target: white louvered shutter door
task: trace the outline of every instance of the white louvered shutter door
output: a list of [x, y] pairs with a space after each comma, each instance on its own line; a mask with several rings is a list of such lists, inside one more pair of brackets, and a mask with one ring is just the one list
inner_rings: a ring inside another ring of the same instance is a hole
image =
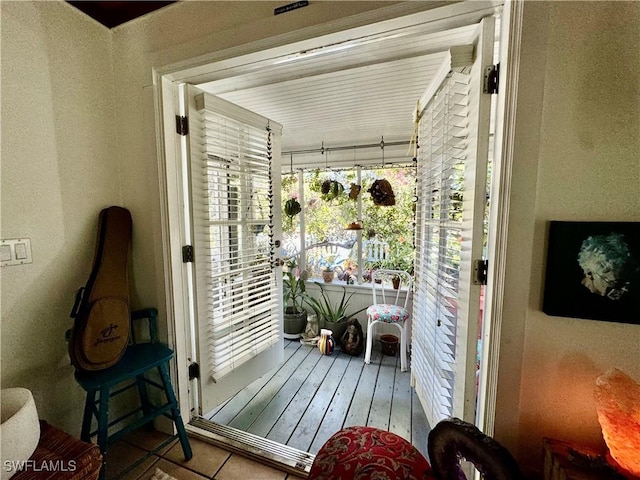
[[486, 170], [488, 151], [490, 96], [482, 93], [482, 79], [485, 66], [490, 64], [493, 50], [493, 18], [487, 18], [479, 26], [478, 42], [474, 47], [473, 63], [464, 60], [469, 51], [463, 48], [453, 49], [438, 83], [430, 86], [419, 110], [417, 173], [416, 279], [414, 301], [412, 345], [412, 369], [413, 383], [431, 427], [443, 418], [454, 416], [473, 422], [475, 417], [476, 354], [480, 289], [472, 280], [473, 259], [482, 257], [484, 207], [486, 203]]
[[206, 414], [219, 404], [280, 363], [283, 357], [281, 268], [277, 264], [279, 253], [276, 248], [276, 239], [281, 238], [280, 189], [280, 160], [280, 138], [282, 127], [275, 122], [211, 95], [189, 88], [191, 222], [194, 253], [194, 272], [198, 358], [201, 372], [199, 394], [200, 414]]

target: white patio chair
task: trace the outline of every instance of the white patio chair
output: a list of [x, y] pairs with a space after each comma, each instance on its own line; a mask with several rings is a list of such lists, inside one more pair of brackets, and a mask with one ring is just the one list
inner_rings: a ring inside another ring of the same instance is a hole
[[[400, 332], [401, 371], [407, 371], [406, 351], [407, 347], [407, 324], [410, 318], [410, 314], [407, 308], [413, 280], [411, 275], [407, 271], [379, 269], [372, 272], [372, 279], [373, 304], [367, 308], [367, 315], [368, 321], [366, 343], [365, 364], [370, 363], [372, 345], [375, 325], [382, 322], [396, 326]], [[400, 277], [400, 288], [392, 290], [392, 279], [396, 276]]]

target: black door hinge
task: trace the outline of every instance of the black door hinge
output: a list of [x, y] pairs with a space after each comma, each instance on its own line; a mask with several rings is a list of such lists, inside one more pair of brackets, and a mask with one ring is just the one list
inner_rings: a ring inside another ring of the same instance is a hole
[[482, 259], [473, 261], [473, 285], [487, 285], [488, 265], [488, 260]]
[[176, 133], [179, 135], [184, 136], [188, 135], [189, 131], [189, 125], [188, 118], [189, 117], [176, 115]]
[[186, 245], [182, 247], [182, 259], [183, 263], [188, 263], [193, 262], [193, 246], [189, 245]]
[[198, 379], [200, 378], [200, 368], [198, 363], [194, 362], [188, 365], [188, 372], [189, 380]]
[[487, 67], [485, 71], [484, 80], [484, 85], [483, 92], [489, 94], [494, 94], [498, 93], [499, 83], [500, 64], [496, 64]]

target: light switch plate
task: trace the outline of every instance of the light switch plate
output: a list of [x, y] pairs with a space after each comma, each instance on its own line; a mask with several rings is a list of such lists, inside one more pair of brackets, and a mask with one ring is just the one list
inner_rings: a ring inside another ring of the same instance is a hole
[[6, 245], [2, 244], [4, 245], [0, 245], [0, 261], [4, 262], [9, 261], [12, 259], [11, 245]]
[[18, 265], [32, 263], [32, 255], [30, 238], [19, 238], [15, 239], [8, 239], [0, 240], [0, 266]]

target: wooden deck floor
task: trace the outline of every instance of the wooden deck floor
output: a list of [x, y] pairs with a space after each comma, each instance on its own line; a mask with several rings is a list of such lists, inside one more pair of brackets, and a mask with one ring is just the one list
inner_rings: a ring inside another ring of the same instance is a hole
[[371, 364], [365, 365], [362, 356], [354, 357], [341, 353], [338, 349], [330, 356], [321, 355], [318, 349], [301, 345], [298, 341], [285, 341], [285, 361], [283, 365], [257, 380], [208, 415], [208, 419], [220, 424], [230, 426], [314, 454], [331, 435], [343, 427], [355, 425], [373, 426], [398, 434], [411, 442], [426, 456], [426, 441], [429, 427], [417, 397], [410, 387], [410, 372], [400, 372], [400, 357], [383, 356], [379, 349], [372, 352]]

